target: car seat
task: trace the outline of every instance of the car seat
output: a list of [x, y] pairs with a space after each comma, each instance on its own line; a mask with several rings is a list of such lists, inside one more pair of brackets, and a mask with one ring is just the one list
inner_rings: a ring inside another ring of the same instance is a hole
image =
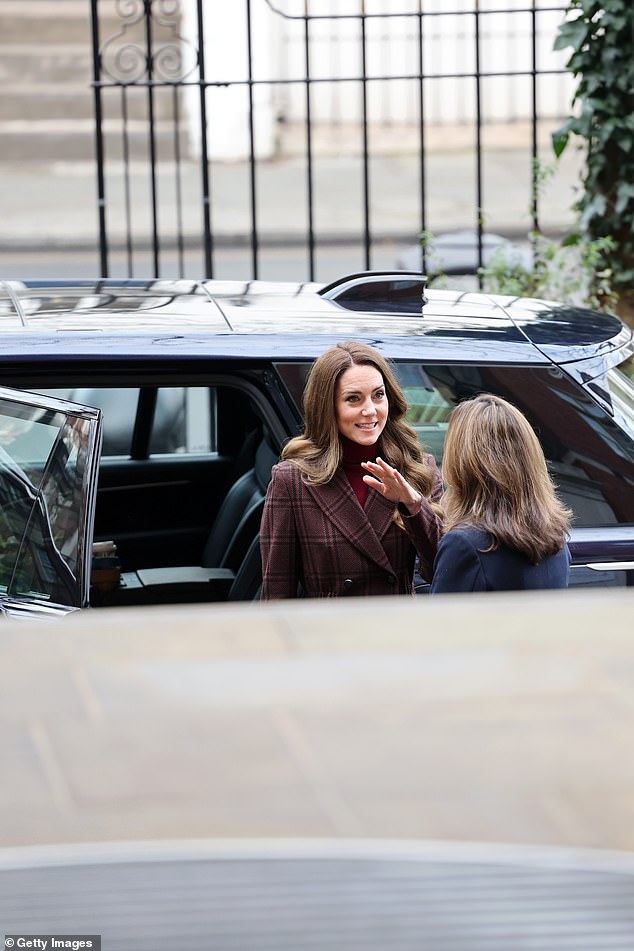
[[202, 567], [222, 567], [237, 572], [255, 535], [259, 532], [265, 494], [271, 475], [271, 469], [278, 460], [279, 454], [272, 448], [270, 435], [265, 431], [256, 450], [253, 466], [241, 475], [228, 491], [216, 516], [203, 550], [201, 561]]
[[262, 583], [262, 567], [260, 547], [260, 536], [259, 532], [252, 541], [233, 581], [227, 599], [229, 601], [242, 601], [259, 600]]
[[278, 453], [273, 449], [269, 433], [265, 431], [255, 454], [254, 465], [235, 482], [228, 492], [215, 519], [203, 551], [201, 564], [196, 566], [174, 566], [138, 569], [136, 573], [143, 589], [142, 602], [147, 603], [178, 603], [190, 601], [216, 601], [249, 599], [249, 595], [239, 597], [239, 592], [251, 590], [259, 570], [259, 530], [267, 487], [271, 477], [271, 469], [278, 459]]

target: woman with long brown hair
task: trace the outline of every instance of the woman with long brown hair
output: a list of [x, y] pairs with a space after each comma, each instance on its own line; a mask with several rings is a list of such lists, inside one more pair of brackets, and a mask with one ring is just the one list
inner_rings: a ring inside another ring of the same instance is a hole
[[312, 365], [304, 393], [305, 430], [283, 447], [282, 460], [274, 469], [267, 493], [261, 527], [261, 546], [263, 573], [262, 599], [364, 595], [412, 594], [415, 560], [418, 553], [422, 577], [430, 578], [440, 533], [440, 519], [433, 503], [442, 495], [442, 481], [432, 455], [423, 453], [412, 427], [405, 421], [406, 401], [388, 362], [377, 350], [359, 342], [344, 342], [325, 351]]
[[568, 585], [570, 557], [567, 540], [571, 511], [557, 498], [541, 446], [531, 426], [519, 409], [496, 395], [482, 394], [456, 406], [451, 415], [445, 439], [442, 469], [447, 488], [441, 501], [445, 513], [444, 534], [436, 555], [431, 593], [485, 590], [510, 590], [536, 588], [562, 588]]

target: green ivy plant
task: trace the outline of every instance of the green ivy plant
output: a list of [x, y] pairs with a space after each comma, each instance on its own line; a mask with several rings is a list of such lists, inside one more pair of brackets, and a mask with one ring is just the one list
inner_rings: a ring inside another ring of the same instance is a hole
[[590, 241], [575, 233], [559, 241], [546, 237], [537, 231], [529, 234], [533, 247], [533, 268], [528, 270], [524, 264], [524, 258], [517, 249], [500, 247], [492, 255], [488, 263], [478, 270], [482, 288], [487, 293], [537, 298], [563, 302], [599, 311], [614, 312], [617, 305], [617, 296], [613, 289], [609, 269], [605, 267], [605, 259], [614, 252], [615, 243], [609, 236]]
[[[534, 297], [559, 301], [600, 311], [613, 312], [619, 299], [614, 288], [609, 260], [616, 246], [612, 236], [602, 236], [592, 239], [580, 229], [560, 239], [549, 238], [535, 229], [528, 234], [532, 249], [532, 268], [526, 269], [525, 255], [503, 246], [496, 250], [487, 264], [478, 271], [482, 287], [486, 292]], [[534, 178], [534, 198], [539, 199], [547, 182], [555, 172], [554, 165], [544, 166], [537, 160]]]
[[578, 106], [577, 114], [570, 117], [553, 133], [553, 145], [556, 156], [561, 156], [572, 134], [583, 140], [580, 146], [586, 152], [581, 195], [573, 207], [579, 214], [579, 236], [574, 240], [586, 242], [598, 252], [606, 285], [629, 307], [634, 304], [634, 6], [631, 0], [569, 0], [568, 18], [559, 28], [554, 49], [573, 48], [567, 66], [579, 80], [572, 104]]
[[[612, 273], [608, 262], [616, 247], [614, 239], [609, 236], [592, 239], [578, 231], [568, 235], [560, 240], [548, 237], [538, 231], [530, 231], [527, 236], [532, 252], [528, 266], [526, 254], [510, 242], [500, 245], [477, 272], [482, 290], [486, 293], [553, 300], [599, 311], [614, 312], [619, 298], [612, 283]], [[547, 182], [555, 172], [554, 165], [544, 166], [538, 161], [535, 168], [533, 198], [539, 198]], [[419, 235], [422, 245], [430, 256], [434, 253], [434, 235], [427, 231]], [[448, 284], [446, 275], [440, 271], [430, 275], [430, 283], [445, 288]]]

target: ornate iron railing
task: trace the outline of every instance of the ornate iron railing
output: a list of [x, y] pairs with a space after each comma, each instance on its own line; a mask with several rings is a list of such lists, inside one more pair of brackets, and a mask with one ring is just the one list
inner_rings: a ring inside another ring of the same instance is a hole
[[[276, 222], [264, 235], [260, 218], [264, 174], [290, 160], [302, 183], [300, 196], [282, 193], [279, 203], [293, 202], [304, 225], [292, 238], [305, 254], [306, 279], [315, 280], [317, 250], [335, 240], [354, 244], [359, 249], [358, 267], [372, 268], [375, 245], [385, 237], [375, 225], [372, 171], [377, 138], [397, 140], [417, 166], [417, 185], [411, 201], [414, 217], [403, 230], [413, 236], [428, 229], [428, 138], [448, 114], [454, 127], [470, 131], [475, 183], [472, 213], [463, 226], [473, 230], [478, 263], [482, 264], [486, 211], [483, 189], [483, 135], [494, 111], [497, 123], [526, 122], [531, 183], [526, 199], [534, 228], [539, 224], [537, 169], [539, 126], [568, 110], [568, 75], [562, 64], [546, 57], [565, 6], [543, 0], [509, 0], [496, 4], [482, 0], [389, 0], [235, 0], [234, 4], [211, 4], [194, 0], [91, 0], [101, 272], [108, 277], [113, 248], [123, 250], [127, 276], [134, 277], [140, 254], [150, 255], [152, 276], [162, 276], [167, 255], [179, 276], [223, 276], [217, 250], [229, 244], [249, 250], [243, 277], [260, 278], [263, 239], [270, 243]], [[315, 172], [329, 142], [340, 150], [349, 131], [359, 163], [359, 209], [357, 230], [316, 227], [321, 207]], [[233, 228], [216, 224], [229, 167], [243, 175], [241, 215]], [[539, 87], [548, 81], [549, 95], [540, 99]]]

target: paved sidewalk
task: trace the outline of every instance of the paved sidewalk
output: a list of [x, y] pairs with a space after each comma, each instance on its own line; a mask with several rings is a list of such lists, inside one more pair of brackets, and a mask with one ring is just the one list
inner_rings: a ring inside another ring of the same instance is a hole
[[[18, 251], [83, 250], [97, 247], [98, 225], [95, 164], [30, 162], [20, 163], [0, 162], [0, 255]], [[363, 233], [363, 190], [361, 162], [353, 156], [324, 156], [317, 159], [313, 171], [315, 236], [318, 243], [362, 242]], [[307, 223], [306, 170], [303, 159], [298, 157], [262, 163], [257, 169], [257, 223], [263, 245], [292, 246], [306, 241]], [[420, 229], [419, 186], [420, 171], [415, 155], [384, 154], [373, 159], [370, 167], [371, 229], [376, 238], [416, 243]], [[427, 228], [437, 234], [475, 227], [476, 168], [474, 154], [465, 148], [430, 151], [426, 168]], [[486, 230], [514, 238], [524, 238], [529, 230], [530, 152], [516, 147], [485, 152], [483, 164], [483, 198]], [[250, 239], [251, 227], [249, 168], [245, 163], [216, 163], [211, 167], [212, 226], [218, 246], [242, 245]], [[540, 224], [547, 231], [563, 231], [570, 226], [579, 165], [579, 155], [573, 151], [562, 160], [541, 198]], [[202, 205], [199, 167], [185, 162], [179, 182], [182, 196], [181, 222], [186, 242], [199, 242], [202, 226]], [[150, 183], [147, 168], [135, 164], [129, 182], [132, 221], [136, 242], [148, 242], [151, 234]], [[163, 246], [172, 244], [179, 217], [175, 167], [162, 165], [157, 176], [160, 229]], [[113, 247], [125, 245], [125, 183], [121, 166], [111, 166], [106, 183], [106, 208]]]
[[54, 622], [3, 621], [0, 645], [0, 740], [4, 778], [0, 791], [0, 847], [127, 840], [254, 838], [387, 839], [462, 841], [634, 851], [634, 757], [634, 650], [631, 589], [608, 589], [426, 599], [372, 599], [360, 601], [92, 610]]
[[12, 935], [102, 935], [102, 951], [341, 951], [436, 951], [621, 950], [634, 947], [634, 757], [634, 645], [631, 588], [443, 597], [92, 610], [53, 622], [3, 621], [0, 643], [0, 920]]

